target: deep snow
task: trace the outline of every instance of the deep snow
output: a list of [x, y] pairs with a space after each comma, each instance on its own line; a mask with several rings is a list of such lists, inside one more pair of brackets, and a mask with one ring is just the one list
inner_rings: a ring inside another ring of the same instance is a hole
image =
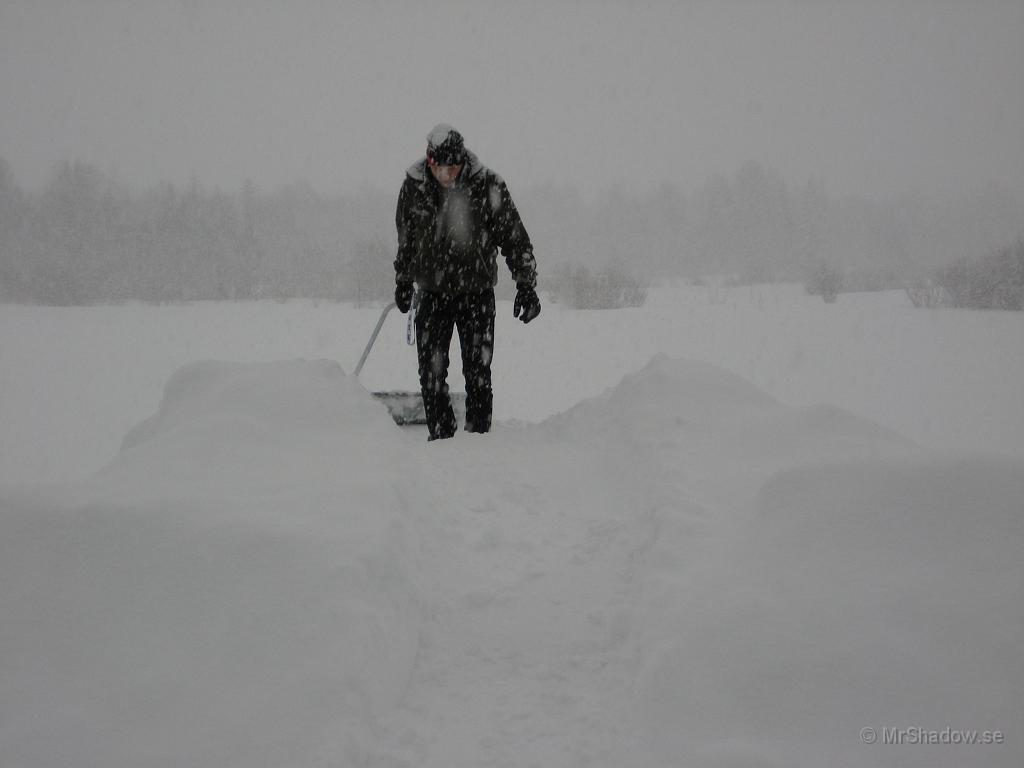
[[[10, 765], [143, 766], [445, 766], [459, 765], [628, 766], [1017, 766], [1023, 761], [1024, 667], [1017, 647], [1024, 632], [1024, 466], [1016, 457], [939, 452], [890, 430], [883, 402], [870, 420], [833, 405], [790, 406], [743, 377], [701, 360], [654, 354], [605, 392], [563, 410], [561, 400], [586, 387], [547, 363], [545, 325], [530, 339], [506, 326], [507, 361], [529, 347], [553, 380], [531, 386], [536, 370], [501, 370], [498, 397], [520, 403], [545, 399], [554, 415], [536, 424], [504, 421], [491, 434], [426, 445], [421, 432], [397, 430], [376, 402], [333, 361], [195, 362], [170, 374], [157, 412], [133, 429], [104, 468], [87, 478], [57, 485], [0, 487], [0, 744]], [[760, 312], [765, 322], [744, 335], [806, 350], [788, 389], [795, 391], [808, 360], [870, 361], [862, 382], [880, 382], [883, 370], [863, 350], [885, 338], [825, 338], [837, 328], [882, 328], [877, 313], [842, 322], [815, 307], [731, 310], [690, 312], [690, 326]], [[659, 339], [686, 335], [686, 313], [655, 300], [647, 312], [547, 314], [552, 327], [628, 328], [651, 331], [630, 350], [618, 343], [593, 370], [611, 370]], [[967, 747], [864, 744], [862, 727], [1001, 730], [1006, 743]], [[992, 354], [989, 368], [970, 377], [990, 399], [1020, 361]], [[940, 391], [963, 372], [939, 381], [926, 355], [895, 376], [926, 369], [924, 403], [946, 403]], [[159, 370], [139, 340], [140, 369], [109, 375], [115, 392]], [[593, 336], [578, 335], [579, 344], [562, 350], [583, 374]], [[957, 414], [932, 413], [942, 435], [974, 405]], [[807, 325], [806, 337], [774, 339], [768, 331]], [[989, 347], [1009, 344], [1000, 318]], [[783, 373], [793, 361], [767, 357], [765, 367]], [[811, 382], [843, 378], [837, 370], [807, 374]], [[378, 376], [399, 372], [383, 351]], [[141, 410], [130, 400], [120, 402], [122, 416]], [[962, 313], [925, 321], [952, 325]], [[37, 310], [4, 308], [21, 318]]]
[[[513, 318], [511, 302], [499, 302], [494, 357], [495, 417], [539, 422], [613, 386], [626, 374], [640, 369], [657, 353], [709, 362], [736, 373], [787, 404], [803, 407], [828, 402], [895, 429], [928, 448], [947, 452], [980, 451], [1004, 453], [1024, 461], [1024, 313], [915, 310], [902, 292], [843, 295], [835, 306], [805, 294], [800, 286], [692, 287], [670, 284], [653, 289], [644, 307], [617, 311], [575, 311], [546, 302], [543, 317], [526, 327]], [[284, 303], [199, 303], [194, 305], [53, 308], [0, 305], [0, 482], [55, 481], [87, 477], [110, 460], [128, 429], [157, 411], [164, 383], [180, 368], [199, 359], [259, 361], [330, 358], [353, 371], [381, 309], [296, 301]], [[415, 352], [405, 344], [405, 318], [392, 311], [361, 376], [369, 388], [416, 388]], [[462, 385], [457, 371], [452, 383]]]

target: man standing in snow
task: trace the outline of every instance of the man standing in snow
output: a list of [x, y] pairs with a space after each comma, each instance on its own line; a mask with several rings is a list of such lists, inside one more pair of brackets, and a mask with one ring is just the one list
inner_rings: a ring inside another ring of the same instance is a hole
[[458, 328], [466, 390], [466, 431], [488, 432], [492, 414], [491, 361], [495, 321], [496, 252], [499, 247], [518, 286], [513, 315], [528, 324], [542, 309], [535, 290], [537, 273], [531, 242], [502, 177], [482, 165], [474, 153], [465, 148], [462, 135], [448, 124], [440, 124], [428, 134], [426, 155], [409, 168], [398, 198], [396, 218], [398, 237], [395, 302], [402, 313], [410, 311], [416, 282], [420, 298], [415, 317], [419, 375], [430, 440], [454, 437], [456, 423], [446, 384], [453, 327]]

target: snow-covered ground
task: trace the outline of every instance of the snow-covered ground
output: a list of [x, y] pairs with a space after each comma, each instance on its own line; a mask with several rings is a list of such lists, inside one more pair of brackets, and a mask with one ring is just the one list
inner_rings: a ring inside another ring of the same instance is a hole
[[[350, 375], [378, 311], [309, 303], [58, 309], [0, 307], [0, 583], [0, 750], [9, 765], [148, 766], [1019, 766], [1024, 758], [1024, 663], [1018, 649], [1024, 628], [1024, 318], [1018, 314], [913, 311], [900, 294], [842, 296], [832, 307], [786, 286], [731, 289], [666, 286], [635, 311], [577, 312], [548, 305], [538, 321], [523, 328], [500, 303], [495, 367], [497, 427], [491, 434], [426, 445], [422, 431], [398, 429]], [[394, 316], [363, 374], [369, 388], [413, 386], [414, 355], [404, 344], [404, 318]], [[1001, 743], [964, 746], [914, 744], [916, 729], [996, 731]], [[889, 745], [884, 729], [904, 729], [904, 744]]]
[[[696, 287], [672, 285], [654, 289], [643, 308], [618, 311], [571, 311], [546, 303], [540, 324], [524, 327], [511, 316], [511, 305], [499, 306], [495, 357], [496, 419], [539, 421], [615, 385], [627, 373], [641, 369], [656, 353], [707, 361], [730, 370], [791, 405], [835, 404], [890, 427], [938, 451], [994, 451], [1024, 459], [1024, 313], [913, 310], [902, 292], [842, 295], [835, 306], [804, 295], [800, 286]], [[0, 305], [0, 482], [49, 481], [86, 477], [114, 455], [127, 429], [156, 411], [165, 381], [180, 367], [197, 360], [264, 361], [301, 358], [338, 360], [345, 371], [352, 371], [380, 313], [378, 309], [306, 301], [53, 309]], [[405, 344], [405, 318], [393, 312], [361, 376], [369, 388], [416, 388], [415, 355]], [[461, 386], [457, 369], [451, 381]]]

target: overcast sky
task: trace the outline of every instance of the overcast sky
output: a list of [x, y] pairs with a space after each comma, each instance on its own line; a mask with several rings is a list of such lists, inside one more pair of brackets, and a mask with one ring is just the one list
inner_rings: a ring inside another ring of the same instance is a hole
[[691, 190], [715, 172], [730, 175], [750, 158], [777, 168], [794, 184], [818, 174], [832, 193], [858, 193], [877, 198], [913, 190], [943, 194], [996, 181], [1024, 197], [1024, 2], [902, 0], [827, 2], [495, 2], [231, 2], [224, 0], [81, 2], [0, 0], [0, 152], [23, 185], [39, 186], [59, 159], [80, 159], [98, 165], [134, 185], [196, 177], [204, 184], [235, 188], [248, 176], [264, 189], [305, 178], [321, 191], [352, 190], [364, 184], [397, 191], [405, 168], [423, 152], [426, 134], [435, 122], [452, 122], [483, 161], [504, 175], [513, 189], [551, 181], [597, 192], [620, 182], [637, 192], [669, 180]]

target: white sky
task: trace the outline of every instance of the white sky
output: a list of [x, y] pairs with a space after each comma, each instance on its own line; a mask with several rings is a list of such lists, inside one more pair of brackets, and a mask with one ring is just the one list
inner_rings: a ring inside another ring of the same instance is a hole
[[398, 189], [404, 169], [422, 153], [429, 128], [446, 121], [461, 129], [469, 146], [516, 188], [551, 181], [600, 191], [618, 180], [637, 192], [669, 180], [691, 189], [716, 171], [730, 175], [748, 158], [776, 167], [793, 183], [819, 174], [832, 192], [882, 196], [915, 190], [944, 193], [995, 181], [1024, 196], [1024, 2], [906, 0], [830, 2], [468, 2], [230, 2], [223, 0], [83, 2], [0, 0], [0, 152], [23, 185], [38, 186], [61, 158], [91, 161], [134, 185], [196, 177], [204, 183], [234, 188], [248, 175], [264, 188], [305, 178], [322, 191], [353, 190], [363, 184]]

